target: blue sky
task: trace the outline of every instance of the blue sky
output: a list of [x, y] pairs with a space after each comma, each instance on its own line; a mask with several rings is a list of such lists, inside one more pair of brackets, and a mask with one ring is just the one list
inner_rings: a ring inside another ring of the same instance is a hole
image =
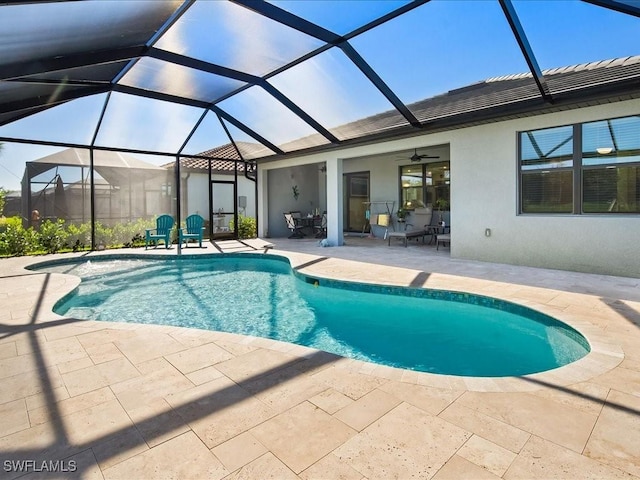
[[[352, 39], [351, 44], [406, 104], [491, 77], [527, 71], [527, 67], [496, 0], [435, 0], [374, 30]], [[640, 19], [573, 0], [514, 0], [515, 7], [542, 69], [640, 54]], [[264, 20], [252, 18], [242, 7], [209, 1], [203, 3], [158, 42], [158, 47], [212, 61], [225, 62], [258, 75], [298, 56], [317, 41]], [[391, 108], [389, 104], [366, 80], [340, 50], [334, 50], [273, 78], [269, 81], [329, 128]], [[202, 110], [118, 94], [112, 96], [97, 144], [152, 150], [176, 151], [200, 117]], [[79, 100], [0, 128], [0, 136], [89, 143], [106, 95]], [[257, 87], [252, 87], [236, 99], [230, 99], [220, 105], [277, 145], [311, 133], [309, 126], [289, 113], [283, 121], [282, 107]], [[405, 2], [351, 0], [306, 1], [273, 1], [278, 5], [342, 35]], [[194, 76], [202, 74], [172, 68], [170, 84], [164, 84], [160, 75], [166, 67], [159, 62], [141, 62], [140, 68], [123, 79], [129, 84], [162, 88], [169, 92], [192, 92], [195, 97], [207, 94], [195, 87]], [[0, 188], [19, 189], [25, 163], [62, 149], [58, 148], [5, 143], [0, 159]], [[209, 114], [187, 148], [188, 153], [196, 153], [227, 142], [224, 131]], [[220, 47], [229, 35], [239, 35], [234, 49]], [[206, 29], [205, 36], [193, 27], [195, 21]], [[210, 75], [206, 83], [214, 88], [218, 79]], [[218, 80], [223, 90], [237, 84]], [[167, 157], [151, 159], [153, 163], [167, 163]], [[225, 27], [222, 18], [230, 21]]]

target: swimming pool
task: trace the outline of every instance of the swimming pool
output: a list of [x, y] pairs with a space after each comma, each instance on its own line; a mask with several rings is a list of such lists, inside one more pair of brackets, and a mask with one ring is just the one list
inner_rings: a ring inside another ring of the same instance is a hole
[[270, 255], [228, 255], [186, 256], [172, 259], [95, 257], [88, 261], [44, 262], [31, 269], [73, 274], [83, 278], [79, 287], [57, 303], [54, 310], [58, 314], [75, 318], [140, 323], [161, 324], [230, 332], [269, 338], [312, 347], [344, 356], [401, 368], [433, 373], [485, 377], [513, 376], [545, 371], [573, 362], [589, 353], [589, 345], [585, 338], [569, 326], [544, 314], [519, 305], [487, 297], [448, 291], [381, 286], [337, 281], [311, 277], [293, 271], [286, 258]]

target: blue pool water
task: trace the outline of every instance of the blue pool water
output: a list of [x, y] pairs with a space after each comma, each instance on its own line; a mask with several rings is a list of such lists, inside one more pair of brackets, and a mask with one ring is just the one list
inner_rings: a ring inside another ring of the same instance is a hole
[[499, 300], [462, 293], [357, 284], [308, 277], [293, 272], [286, 260], [277, 256], [218, 255], [206, 257], [167, 259], [104, 259], [91, 261], [41, 264], [37, 268], [48, 272], [69, 273], [83, 278], [78, 289], [65, 297], [54, 308], [56, 313], [74, 318], [183, 326], [265, 337], [312, 347], [344, 356], [401, 368], [443, 374], [490, 377], [528, 374], [555, 368], [577, 360], [589, 352], [588, 342], [576, 331], [565, 324], [531, 309]]

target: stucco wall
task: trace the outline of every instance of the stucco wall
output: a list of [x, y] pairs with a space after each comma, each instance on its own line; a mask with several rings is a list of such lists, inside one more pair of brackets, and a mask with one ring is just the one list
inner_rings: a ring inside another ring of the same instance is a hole
[[[521, 131], [629, 115], [640, 114], [640, 101], [630, 101], [498, 123], [451, 132], [452, 220], [452, 256], [462, 258], [599, 273], [640, 277], [640, 216], [615, 214], [599, 215], [517, 215], [517, 168], [516, 135]], [[485, 228], [491, 228], [491, 237], [485, 237]]]

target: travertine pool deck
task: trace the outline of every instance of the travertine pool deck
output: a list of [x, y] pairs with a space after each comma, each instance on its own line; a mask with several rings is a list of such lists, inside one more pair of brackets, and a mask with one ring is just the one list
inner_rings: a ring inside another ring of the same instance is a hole
[[[24, 266], [55, 258], [92, 257], [100, 252], [0, 259], [0, 478], [55, 478], [336, 479], [432, 478], [437, 479], [595, 479], [640, 478], [640, 279], [585, 274], [450, 259], [448, 249], [412, 244], [407, 248], [373, 239], [348, 239], [345, 248], [318, 248], [317, 241], [276, 239], [269, 254], [286, 255], [294, 268], [311, 275], [355, 281], [465, 291], [505, 299], [543, 311], [579, 329], [589, 340], [593, 351], [583, 359], [557, 370], [525, 377], [484, 379], [425, 374], [346, 359], [303, 347], [265, 339], [175, 327], [87, 321], [61, 317], [51, 312], [54, 303], [79, 283], [75, 276], [27, 271]], [[122, 253], [176, 255], [176, 248], [121, 250], [104, 254]], [[220, 242], [221, 250], [264, 254], [236, 242]], [[220, 251], [211, 246], [189, 249], [187, 253], [212, 253]]]

